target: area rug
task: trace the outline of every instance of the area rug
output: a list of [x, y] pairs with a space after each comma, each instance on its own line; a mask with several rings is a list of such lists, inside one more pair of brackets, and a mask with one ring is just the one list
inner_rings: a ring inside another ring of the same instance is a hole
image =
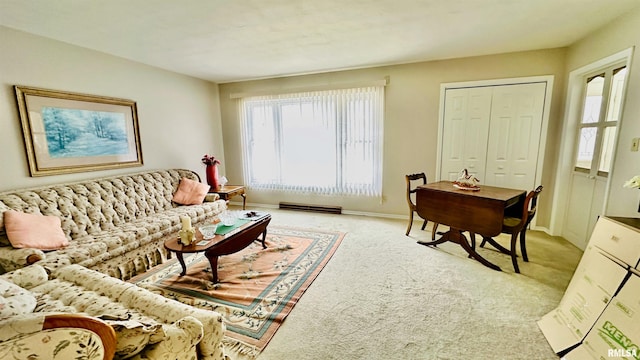
[[344, 234], [339, 232], [326, 232], [303, 229], [269, 226], [266, 242], [267, 249], [263, 249], [258, 240], [240, 252], [219, 257], [218, 274], [220, 282], [214, 285], [208, 260], [200, 253], [184, 257], [187, 268], [186, 276], [180, 276], [182, 268], [175, 258], [131, 279], [133, 283], [169, 298], [197, 307], [222, 313], [226, 320], [227, 330], [224, 342], [226, 347], [233, 352], [245, 355], [250, 358], [257, 356], [265, 347], [296, 303], [328, 262], [342, 241]]

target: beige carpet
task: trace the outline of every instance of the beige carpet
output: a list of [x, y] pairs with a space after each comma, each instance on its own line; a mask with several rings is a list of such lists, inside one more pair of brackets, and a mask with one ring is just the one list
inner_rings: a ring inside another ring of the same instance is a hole
[[537, 320], [558, 304], [581, 255], [580, 251], [564, 240], [533, 231], [528, 232], [529, 263], [520, 262], [521, 274], [514, 274], [509, 257], [487, 248], [479, 250], [482, 255], [503, 268], [503, 272], [494, 271], [467, 257], [458, 245], [450, 243], [439, 245], [437, 249], [416, 244], [416, 240], [429, 240], [432, 234], [428, 231], [421, 231], [419, 221], [415, 223], [410, 237], [405, 237], [406, 221], [347, 215], [333, 215], [265, 209], [273, 214], [272, 224], [343, 232], [347, 234], [332, 259], [303, 296], [257, 360], [308, 359], [557, 359], [536, 324]]

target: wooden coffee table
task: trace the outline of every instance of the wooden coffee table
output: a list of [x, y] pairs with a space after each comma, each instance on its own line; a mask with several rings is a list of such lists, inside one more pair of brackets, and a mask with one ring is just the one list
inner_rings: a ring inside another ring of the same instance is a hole
[[261, 242], [264, 250], [266, 247], [265, 242], [267, 231], [267, 227], [271, 219], [270, 213], [266, 215], [258, 220], [252, 220], [224, 235], [216, 235], [205, 244], [199, 245], [203, 240], [202, 234], [196, 230], [196, 239], [192, 244], [185, 246], [179, 242], [178, 237], [174, 237], [164, 242], [165, 249], [175, 253], [182, 267], [181, 277], [186, 274], [186, 266], [184, 261], [183, 254], [190, 253], [204, 252], [205, 256], [209, 260], [213, 277], [213, 283], [218, 283], [217, 266], [219, 256], [231, 254], [240, 251], [248, 246], [262, 234]]

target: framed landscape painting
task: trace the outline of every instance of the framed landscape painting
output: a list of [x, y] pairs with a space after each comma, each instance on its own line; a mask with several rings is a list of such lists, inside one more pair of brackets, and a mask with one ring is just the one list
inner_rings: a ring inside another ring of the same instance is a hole
[[31, 176], [40, 176], [138, 166], [143, 165], [139, 133], [136, 103], [130, 100], [19, 86], [15, 86], [18, 109], [23, 132], [28, 163]]

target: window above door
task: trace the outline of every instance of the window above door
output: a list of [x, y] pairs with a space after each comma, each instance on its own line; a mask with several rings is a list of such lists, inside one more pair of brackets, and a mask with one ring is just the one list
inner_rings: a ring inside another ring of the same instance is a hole
[[621, 111], [622, 97], [624, 92], [627, 70], [625, 65], [617, 64], [599, 70], [584, 78], [584, 82], [582, 114], [577, 134], [577, 149], [574, 164], [575, 171], [595, 176], [607, 177], [612, 164], [617, 128]]

